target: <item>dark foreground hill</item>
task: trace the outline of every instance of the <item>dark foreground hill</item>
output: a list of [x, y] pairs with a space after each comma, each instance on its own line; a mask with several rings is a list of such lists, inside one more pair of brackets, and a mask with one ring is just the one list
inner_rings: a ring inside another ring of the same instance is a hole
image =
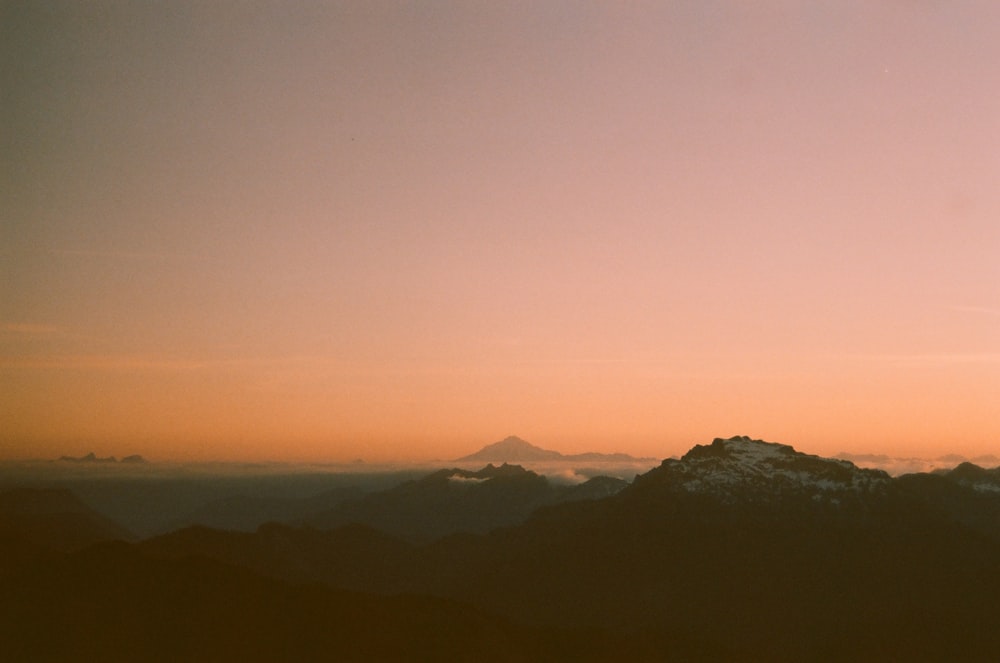
[[24, 566], [17, 574], [0, 575], [0, 637], [5, 661], [159, 662], [386, 661], [612, 661], [621, 654], [635, 660], [656, 660], [655, 648], [625, 638], [579, 629], [546, 629], [516, 625], [454, 601], [416, 596], [381, 597], [341, 591], [315, 584], [293, 585], [199, 556], [175, 560], [153, 559], [121, 543], [101, 545], [51, 561]]

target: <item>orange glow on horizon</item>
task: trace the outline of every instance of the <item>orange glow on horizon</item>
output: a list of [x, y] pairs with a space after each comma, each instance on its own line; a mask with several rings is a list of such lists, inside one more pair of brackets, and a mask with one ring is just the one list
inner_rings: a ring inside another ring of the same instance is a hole
[[13, 174], [0, 233], [0, 459], [139, 453], [152, 459], [407, 460], [455, 458], [511, 434], [565, 453], [601, 451], [666, 458], [717, 437], [744, 434], [830, 456], [842, 451], [925, 457], [998, 453], [1000, 389], [1000, 77], [1000, 5], [913, 3], [766, 6], [724, 1], [711, 12], [695, 4], [618, 8], [595, 3], [572, 8], [440, 4], [420, 12], [375, 6], [238, 7], [34, 8], [16, 12], [10, 53], [24, 77], [11, 86], [11, 149], [1, 156]]

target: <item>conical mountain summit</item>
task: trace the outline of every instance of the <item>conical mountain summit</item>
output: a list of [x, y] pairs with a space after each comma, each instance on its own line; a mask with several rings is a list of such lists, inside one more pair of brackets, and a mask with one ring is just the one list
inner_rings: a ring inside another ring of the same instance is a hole
[[577, 454], [563, 454], [557, 451], [544, 449], [528, 442], [516, 436], [509, 436], [500, 441], [486, 446], [476, 453], [460, 458], [456, 462], [522, 463], [527, 462], [611, 462], [624, 463], [654, 460], [647, 458], [638, 458], [622, 453], [615, 453], [609, 454], [592, 452]]

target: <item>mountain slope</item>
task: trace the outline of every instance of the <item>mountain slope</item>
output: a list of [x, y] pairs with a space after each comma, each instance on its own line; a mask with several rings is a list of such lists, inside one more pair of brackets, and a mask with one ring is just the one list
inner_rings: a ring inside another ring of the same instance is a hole
[[0, 539], [15, 540], [42, 550], [65, 551], [77, 549], [102, 541], [135, 539], [133, 535], [122, 527], [86, 505], [71, 491], [63, 489], [35, 488], [17, 488], [0, 493]]
[[359, 499], [345, 502], [306, 521], [309, 526], [326, 529], [354, 523], [362, 523], [412, 542], [426, 542], [459, 532], [482, 533], [523, 522], [537, 507], [567, 501], [605, 497], [625, 487], [628, 482], [607, 477], [597, 477], [577, 486], [552, 485], [546, 478], [519, 466], [504, 464], [498, 467], [490, 464], [476, 472], [456, 468], [440, 470], [418, 480], [406, 482], [394, 488], [371, 494]]

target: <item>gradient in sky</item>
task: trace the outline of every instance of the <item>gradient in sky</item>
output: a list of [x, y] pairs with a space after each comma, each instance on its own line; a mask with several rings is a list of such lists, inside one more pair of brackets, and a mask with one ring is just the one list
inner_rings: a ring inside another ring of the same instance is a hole
[[2, 135], [0, 201], [0, 457], [23, 458], [87, 452], [169, 458], [328, 460], [455, 457], [512, 433], [563, 453], [603, 449], [666, 457], [718, 436], [747, 434], [819, 453], [846, 451], [918, 455], [995, 453], [1000, 431], [1000, 2], [654, 2], [652, 3], [520, 2], [201, 3], [5, 2], [0, 9]]

